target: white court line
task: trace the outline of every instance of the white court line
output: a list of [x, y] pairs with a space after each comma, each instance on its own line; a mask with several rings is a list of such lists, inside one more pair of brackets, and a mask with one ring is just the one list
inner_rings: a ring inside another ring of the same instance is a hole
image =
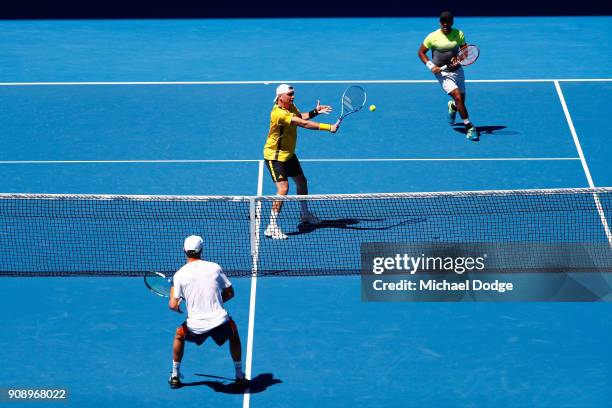
[[329, 159], [300, 159], [301, 162], [392, 162], [415, 161], [419, 162], [423, 161], [427, 162], [428, 161], [555, 161], [576, 160], [580, 160], [580, 158], [570, 157], [557, 157], [525, 158], [505, 158], [500, 158], [351, 158]]
[[[572, 136], [588, 183], [591, 188], [595, 187], [590, 171], [588, 166], [576, 131], [563, 94], [559, 82], [555, 81], [554, 83]], [[600, 200], [598, 194], [593, 193], [593, 195], [598, 213], [602, 222], [606, 236], [611, 247], [612, 247], [612, 235]]]
[[[350, 83], [373, 84], [414, 84], [437, 83], [437, 80], [395, 80], [392, 79], [388, 80], [274, 80], [264, 81], [260, 80], [248, 81], [161, 81], [139, 82], [126, 82], [120, 81], [98, 82], [94, 81], [84, 82], [8, 82], [0, 83], [0, 86], [109, 86], [118, 86], [133, 85], [137, 86], [158, 85], [256, 85], [261, 84], [265, 85], [282, 83], [301, 84], [343, 84]], [[569, 78], [565, 79], [475, 79], [467, 80], [468, 83], [519, 83], [574, 82], [612, 82], [612, 78]]]
[[[255, 159], [209, 159], [207, 160], [26, 160], [20, 161], [16, 160], [4, 161], [0, 161], [0, 165], [47, 164], [167, 164], [172, 164], [225, 163], [244, 163], [261, 162], [261, 160]], [[300, 159], [301, 162], [417, 162], [440, 161], [566, 161], [581, 160], [580, 157], [527, 157], [507, 158], [502, 157], [498, 158], [333, 158], [311, 159]]]
[[[259, 252], [259, 246], [261, 219], [261, 201], [257, 201], [255, 211], [255, 223], [252, 234], [253, 268], [253, 273], [251, 279], [250, 304], [249, 311], [248, 332], [247, 347], [245, 365], [245, 375], [247, 379], [251, 379], [252, 371], [252, 363], [254, 336], [257, 278]], [[259, 160], [257, 196], [263, 196], [263, 176], [264, 160]], [[248, 389], [244, 394], [243, 403], [243, 408], [249, 408], [250, 404], [250, 393]]]
[[168, 163], [172, 164], [191, 163], [239, 163], [258, 162], [261, 160], [253, 159], [212, 159], [194, 160], [170, 159], [168, 160], [22, 160], [24, 161], [14, 160], [0, 161], [0, 164], [142, 164], [163, 164]]

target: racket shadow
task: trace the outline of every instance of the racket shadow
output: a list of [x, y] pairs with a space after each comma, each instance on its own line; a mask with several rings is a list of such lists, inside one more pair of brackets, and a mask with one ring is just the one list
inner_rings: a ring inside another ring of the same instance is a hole
[[287, 236], [306, 234], [314, 232], [321, 229], [333, 228], [336, 229], [357, 230], [370, 231], [382, 231], [398, 227], [404, 225], [420, 223], [426, 221], [426, 218], [414, 218], [396, 222], [391, 225], [386, 225], [378, 227], [371, 227], [359, 226], [360, 223], [365, 222], [373, 223], [372, 222], [384, 223], [388, 220], [382, 219], [346, 219], [326, 220], [322, 220], [320, 224], [310, 224], [302, 223], [298, 225], [298, 231], [294, 232], [288, 232]]
[[192, 382], [183, 382], [181, 387], [203, 386], [207, 386], [216, 392], [228, 394], [244, 394], [248, 392], [249, 394], [261, 393], [271, 386], [277, 384], [282, 383], [282, 381], [274, 378], [273, 374], [269, 373], [264, 373], [252, 378], [249, 385], [240, 384], [236, 383], [234, 379], [206, 374], [194, 374], [197, 376], [210, 378], [215, 380], [207, 380]]
[[[508, 127], [501, 125], [491, 125], [489, 126], [476, 126], [476, 128], [481, 135], [489, 135], [504, 136], [515, 135], [519, 133], [511, 130], [504, 130]], [[455, 131], [459, 133], [466, 134], [467, 132], [464, 125], [461, 123], [456, 123], [452, 125], [452, 126]]]

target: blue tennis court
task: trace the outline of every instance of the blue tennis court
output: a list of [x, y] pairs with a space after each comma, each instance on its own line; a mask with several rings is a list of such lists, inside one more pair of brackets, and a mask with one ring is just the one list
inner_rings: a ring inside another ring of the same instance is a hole
[[[0, 152], [0, 192], [151, 195], [272, 195], [276, 191], [261, 161], [276, 84], [287, 82], [296, 86], [296, 105], [306, 112], [319, 101], [334, 106], [334, 114], [320, 121], [333, 122], [340, 109], [340, 96], [348, 84], [359, 83], [378, 110], [360, 112], [346, 120], [338, 134], [300, 129], [297, 151], [313, 194], [451, 191], [612, 186], [610, 158], [612, 67], [608, 64], [576, 64], [571, 61], [602, 61], [601, 50], [592, 45], [607, 42], [611, 17], [517, 18], [457, 18], [455, 24], [483, 51], [478, 63], [466, 69], [469, 115], [482, 132], [480, 143], [468, 142], [461, 128], [446, 124], [446, 97], [415, 55], [425, 35], [437, 28], [436, 18], [237, 20], [2, 21], [4, 68], [0, 85], [2, 144]], [[5, 310], [0, 316], [3, 369], [0, 373], [0, 388], [65, 387], [70, 391], [68, 406], [145, 406], [310, 407], [407, 407], [604, 407], [612, 397], [612, 313], [607, 303], [362, 303], [359, 276], [233, 278], [236, 296], [226, 307], [240, 328], [246, 368], [254, 383], [248, 395], [231, 386], [233, 371], [227, 347], [187, 345], [182, 366], [185, 388], [170, 390], [167, 381], [172, 362], [171, 341], [183, 317], [169, 311], [163, 299], [150, 295], [139, 278], [115, 277], [0, 278], [5, 294]], [[293, 44], [309, 44], [298, 52], [277, 44], [276, 38], [290, 38]], [[511, 58], [518, 39], [531, 59]], [[354, 40], [339, 48], [331, 39], [349, 34]], [[217, 236], [232, 243], [242, 240], [220, 229]], [[558, 42], [569, 52], [558, 53]]]

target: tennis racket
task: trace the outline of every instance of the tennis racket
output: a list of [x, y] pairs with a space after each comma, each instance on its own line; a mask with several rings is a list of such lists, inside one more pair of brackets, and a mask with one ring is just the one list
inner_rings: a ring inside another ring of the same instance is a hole
[[[144, 276], [144, 282], [146, 287], [153, 293], [157, 295], [162, 297], [169, 298], [170, 294], [170, 290], [173, 286], [173, 282], [172, 277], [168, 277], [162, 273], [152, 271]], [[180, 307], [180, 303], [185, 299], [181, 297], [179, 301], [178, 313], [183, 313]]]
[[170, 290], [173, 285], [172, 277], [168, 277], [162, 273], [156, 272], [151, 271], [144, 276], [144, 282], [146, 287], [153, 293], [159, 296], [168, 298], [170, 295]]
[[345, 117], [352, 114], [357, 112], [362, 109], [366, 102], [367, 96], [365, 91], [362, 87], [358, 86], [350, 86], [343, 92], [342, 99], [342, 108], [341, 115], [338, 121], [338, 126]]
[[459, 51], [458, 55], [451, 60], [451, 64], [445, 65], [440, 70], [445, 70], [449, 68], [453, 68], [457, 66], [457, 65], [466, 66], [473, 64], [478, 59], [480, 52], [478, 47], [474, 45], [468, 45]]

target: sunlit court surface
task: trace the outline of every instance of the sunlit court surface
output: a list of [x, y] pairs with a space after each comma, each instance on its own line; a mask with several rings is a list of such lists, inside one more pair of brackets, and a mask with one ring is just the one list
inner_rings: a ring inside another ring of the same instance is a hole
[[[465, 69], [469, 115], [481, 133], [478, 143], [467, 140], [463, 126], [447, 124], [447, 96], [416, 54], [426, 34], [438, 28], [437, 18], [282, 19], [200, 20], [80, 20], [0, 21], [2, 37], [0, 192], [32, 194], [219, 196], [263, 196], [277, 193], [262, 158], [276, 86], [285, 82], [295, 87], [297, 108], [306, 113], [320, 101], [335, 108], [329, 116], [321, 115], [315, 120], [333, 124], [341, 111], [341, 94], [348, 85], [359, 85], [367, 91], [367, 107], [346, 119], [336, 134], [299, 129], [297, 152], [313, 195], [611, 187], [612, 75], [608, 51], [596, 45], [608, 43], [612, 17], [457, 17], [454, 25], [482, 50], [478, 61]], [[1, 276], [5, 308], [0, 314], [1, 388], [6, 389], [55, 388], [68, 390], [68, 399], [59, 405], [74, 407], [357, 407], [606, 407], [612, 399], [612, 311], [608, 302], [363, 302], [359, 271], [348, 275], [230, 277], [237, 297], [225, 304], [241, 334], [245, 371], [253, 384], [246, 390], [233, 386], [233, 370], [227, 346], [187, 344], [182, 366], [184, 387], [169, 389], [173, 334], [185, 317], [168, 310], [167, 301], [148, 292], [140, 276]], [[330, 260], [316, 249], [331, 241], [341, 253], [354, 225], [347, 222], [305, 232], [287, 223], [288, 241], [267, 240], [258, 229], [257, 252], [275, 254], [289, 270], [314, 270]], [[238, 234], [221, 215], [193, 228], [209, 245], [253, 252], [246, 205], [244, 234]], [[32, 230], [27, 263], [56, 252], [76, 265], [102, 259], [113, 249], [92, 247], [84, 235], [77, 250], [50, 247], [41, 231]], [[138, 236], [114, 241], [123, 251], [118, 263], [157, 257], [155, 252], [140, 252]], [[15, 212], [0, 208], [1, 245], [19, 245], [12, 234]], [[611, 217], [609, 198], [602, 209], [593, 204], [602, 242]], [[424, 230], [427, 216], [399, 226], [406, 235]], [[304, 246], [299, 257], [282, 249], [292, 241]], [[182, 240], [176, 240], [176, 270], [183, 264]], [[3, 252], [2, 264], [24, 262]], [[264, 229], [270, 209], [265, 204], [260, 227]], [[58, 402], [40, 401], [21, 404], [41, 407]], [[364, 222], [362, 226], [382, 229], [390, 225]], [[333, 39], [351, 37], [340, 46]], [[486, 207], [473, 210], [489, 217]], [[297, 53], [289, 44], [304, 45]]]

